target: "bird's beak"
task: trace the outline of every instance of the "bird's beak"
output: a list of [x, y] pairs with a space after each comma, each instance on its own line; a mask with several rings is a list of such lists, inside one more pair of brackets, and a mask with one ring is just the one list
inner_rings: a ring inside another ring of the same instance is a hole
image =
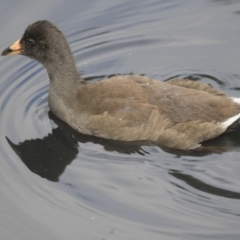
[[21, 48], [20, 39], [18, 40], [10, 46], [3, 51], [1, 55], [4, 56], [10, 55], [21, 54]]

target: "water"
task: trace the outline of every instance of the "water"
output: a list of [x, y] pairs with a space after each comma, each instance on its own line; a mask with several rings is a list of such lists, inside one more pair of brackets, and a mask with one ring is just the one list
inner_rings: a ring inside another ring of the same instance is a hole
[[[5, 240], [22, 239], [96, 239], [100, 240], [115, 239], [141, 240], [150, 239], [240, 239], [240, 131], [222, 137], [206, 143], [206, 151], [184, 152], [164, 149], [141, 142], [129, 144], [105, 140], [78, 134], [51, 114], [47, 105], [48, 77], [42, 66], [30, 59], [20, 56], [1, 58], [0, 73], [0, 162], [1, 166], [0, 185], [0, 237]], [[0, 49], [4, 49], [20, 37], [27, 25], [40, 19], [47, 19], [55, 23], [65, 33], [73, 51], [79, 69], [86, 80], [93, 81], [115, 74], [143, 74], [156, 79], [166, 80], [175, 76], [188, 77], [201, 82], [206, 82], [232, 96], [240, 97], [240, 23], [240, 1], [209, 0], [197, 1], [186, 0], [178, 1], [153, 0], [149, 1], [98, 0], [86, 1], [16, 1], [2, 2], [0, 11], [1, 29]]]

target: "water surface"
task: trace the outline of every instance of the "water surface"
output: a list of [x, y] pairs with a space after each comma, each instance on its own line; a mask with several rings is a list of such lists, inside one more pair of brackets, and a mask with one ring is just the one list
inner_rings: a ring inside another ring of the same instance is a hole
[[[22, 56], [1, 58], [0, 73], [0, 162], [1, 166], [0, 185], [0, 239], [10, 240], [17, 239], [120, 239], [138, 240], [145, 239], [225, 239], [240, 239], [240, 130], [206, 143], [206, 150], [190, 152], [174, 151], [142, 142], [134, 143], [121, 143], [78, 134], [64, 123], [52, 115], [47, 104], [48, 86], [48, 77], [43, 67], [34, 61]], [[40, 19], [48, 19], [57, 25], [65, 34], [73, 51], [79, 71], [87, 81], [95, 81], [116, 74], [141, 74], [164, 81], [177, 76], [190, 78], [196, 81], [208, 83], [230, 95], [240, 98], [240, 1], [211, 0], [207, 1], [176, 0], [126, 1], [121, 0], [75, 1], [16, 1], [7, 2], [3, 1], [0, 9], [1, 31], [0, 49], [4, 49], [20, 37], [27, 25]]]

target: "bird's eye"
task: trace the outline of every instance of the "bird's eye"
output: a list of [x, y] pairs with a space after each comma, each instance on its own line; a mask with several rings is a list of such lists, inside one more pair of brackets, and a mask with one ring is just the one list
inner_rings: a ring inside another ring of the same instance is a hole
[[33, 39], [29, 38], [27, 38], [24, 42], [29, 45], [33, 45], [35, 42]]

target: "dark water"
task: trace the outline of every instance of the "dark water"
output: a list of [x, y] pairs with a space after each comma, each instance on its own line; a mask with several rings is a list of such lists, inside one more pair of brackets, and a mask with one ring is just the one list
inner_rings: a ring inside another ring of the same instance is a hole
[[[222, 137], [206, 144], [206, 151], [188, 152], [172, 151], [143, 143], [129, 144], [105, 140], [78, 134], [49, 113], [47, 102], [48, 86], [48, 77], [42, 66], [26, 57], [16, 56], [0, 58], [0, 164], [1, 168], [0, 181], [0, 238], [6, 240], [25, 239], [73, 239], [100, 240], [117, 239], [122, 240], [171, 239], [240, 239], [240, 131]], [[0, 46], [2, 50], [20, 37], [27, 25], [39, 19], [47, 19], [59, 26], [66, 35], [76, 58], [77, 65], [85, 79], [93, 81], [115, 74], [123, 74], [136, 73], [163, 80], [176, 76], [189, 77], [195, 80], [208, 83], [232, 96], [240, 97], [240, 1], [208, 0], [199, 1], [185, 0], [171, 0], [128, 1], [124, 0], [58, 1], [2, 1], [0, 11], [0, 27], [1, 37]]]

